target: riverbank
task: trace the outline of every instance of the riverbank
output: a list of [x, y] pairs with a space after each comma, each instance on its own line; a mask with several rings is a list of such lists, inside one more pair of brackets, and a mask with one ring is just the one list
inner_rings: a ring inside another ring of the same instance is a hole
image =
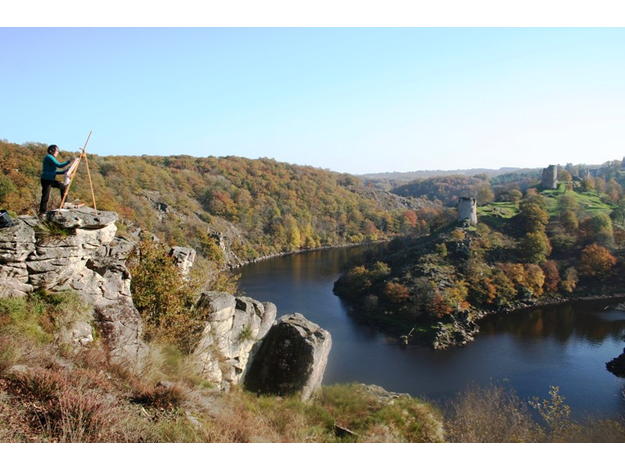
[[[519, 302], [514, 306], [508, 308], [495, 310], [485, 310], [474, 312], [472, 320], [478, 321], [488, 316], [497, 315], [519, 314], [533, 310], [540, 307], [557, 306], [562, 306], [577, 303], [602, 301], [607, 302], [619, 303], [625, 300], [625, 293], [620, 292], [609, 295], [605, 294], [601, 295], [575, 296], [569, 297], [555, 297]], [[478, 327], [477, 331], [468, 328], [465, 332], [467, 336], [471, 335], [473, 339], [479, 334], [479, 325], [475, 325]], [[454, 344], [450, 344], [452, 347]], [[465, 343], [459, 345], [467, 344]]]
[[543, 306], [556, 305], [562, 305], [573, 302], [600, 301], [612, 301], [619, 303], [625, 300], [625, 292], [617, 292], [619, 293], [610, 294], [592, 295], [564, 297], [565, 296], [540, 299], [530, 302], [520, 302], [516, 305], [510, 308], [502, 309], [490, 312], [489, 310], [487, 314], [500, 313], [512, 313], [519, 312]]
[[[416, 323], [409, 328], [401, 318], [394, 322], [387, 317], [375, 314], [363, 315], [358, 315], [352, 306], [352, 314], [354, 318], [389, 335], [395, 343], [404, 346], [408, 345], [429, 347], [436, 350], [443, 350], [453, 347], [464, 346], [476, 339], [480, 331], [478, 322], [488, 316], [501, 315], [508, 315], [526, 312], [540, 307], [564, 305], [582, 302], [590, 302], [599, 301], [619, 303], [625, 301], [625, 292], [611, 294], [564, 297], [562, 296], [531, 300], [520, 301], [509, 307], [501, 309], [479, 309], [467, 310], [453, 314], [447, 322], [430, 322]], [[381, 317], [384, 321], [379, 321]]]
[[387, 243], [391, 241], [391, 239], [384, 239], [382, 240], [368, 241], [356, 243], [347, 243], [335, 245], [330, 245], [313, 248], [306, 248], [292, 251], [282, 252], [262, 256], [250, 259], [235, 265], [230, 265], [224, 269], [229, 270], [235, 270], [251, 264], [257, 263], [277, 258], [288, 256], [335, 249], [359, 247], [367, 247]]
[[[605, 369], [605, 363], [623, 352], [621, 315], [601, 315], [602, 308], [575, 308], [577, 313], [571, 315], [571, 309], [554, 306], [549, 313], [519, 311], [513, 315], [505, 314], [477, 321], [480, 327], [476, 340], [466, 347], [450, 347], [446, 350], [436, 351], [426, 345], [402, 345], [398, 337], [410, 331], [414, 324], [406, 321], [406, 328], [392, 333], [364, 322], [345, 301], [332, 293], [333, 284], [353, 259], [360, 265], [363, 254], [360, 247], [312, 252], [251, 264], [241, 269], [240, 286], [247, 296], [276, 303], [279, 313], [299, 312], [332, 333], [333, 347], [329, 357], [323, 385], [358, 383], [378, 384], [386, 389], [439, 401], [451, 399], [470, 384], [485, 386], [502, 381], [515, 388], [522, 399], [547, 396], [550, 384], [560, 386], [568, 404], [580, 415], [594, 413], [608, 417], [622, 411], [624, 405], [613, 397], [620, 397], [623, 384]], [[528, 374], [528, 369], [539, 373]]]

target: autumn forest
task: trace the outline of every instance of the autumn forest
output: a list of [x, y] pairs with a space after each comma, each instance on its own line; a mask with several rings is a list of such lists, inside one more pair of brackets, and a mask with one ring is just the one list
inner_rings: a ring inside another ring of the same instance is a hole
[[[87, 156], [98, 208], [119, 213], [118, 234], [154, 233], [164, 244], [191, 246], [211, 269], [221, 269], [276, 254], [341, 245], [393, 240], [369, 265], [356, 266], [337, 283], [337, 291], [380, 319], [406, 328], [416, 320], [439, 321], [466, 309], [501, 309], [545, 298], [615, 293], [617, 289], [625, 242], [625, 173], [619, 160], [599, 166], [569, 165], [560, 168], [557, 189], [541, 188], [540, 169], [493, 174], [436, 176], [408, 182], [372, 180], [311, 167], [283, 163], [267, 158], [170, 156], [166, 157]], [[40, 192], [39, 177], [46, 144], [31, 143], [21, 145], [0, 141], [0, 205], [14, 215], [35, 214]], [[476, 197], [479, 224], [458, 223], [455, 205], [460, 196]], [[69, 199], [89, 204], [91, 196], [83, 164], [72, 187]], [[61, 151], [60, 160], [79, 154]]]

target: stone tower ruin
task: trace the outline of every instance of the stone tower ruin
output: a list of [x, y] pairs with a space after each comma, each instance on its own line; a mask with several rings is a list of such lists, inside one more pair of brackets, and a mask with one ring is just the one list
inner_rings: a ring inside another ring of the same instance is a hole
[[542, 170], [542, 185], [544, 189], [556, 189], [558, 184], [557, 173], [557, 165], [552, 165]]
[[477, 224], [477, 205], [476, 198], [468, 197], [460, 197], [457, 205], [458, 213], [458, 221], [468, 220], [472, 224]]

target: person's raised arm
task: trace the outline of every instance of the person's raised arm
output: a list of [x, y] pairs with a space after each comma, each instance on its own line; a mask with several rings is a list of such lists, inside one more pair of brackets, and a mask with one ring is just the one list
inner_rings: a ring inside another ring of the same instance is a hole
[[[58, 162], [54, 156], [51, 156], [53, 162], [57, 168], [63, 168], [72, 163], [76, 160], [76, 158], [72, 156], [70, 159], [62, 163]], [[65, 170], [57, 170], [56, 173], [57, 175], [66, 173], [65, 172]]]

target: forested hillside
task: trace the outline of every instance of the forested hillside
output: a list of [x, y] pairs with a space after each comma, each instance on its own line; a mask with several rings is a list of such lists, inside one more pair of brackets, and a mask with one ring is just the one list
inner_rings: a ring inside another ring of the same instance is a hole
[[[519, 188], [528, 181], [506, 182], [505, 189], [499, 191], [492, 180], [464, 177], [436, 179], [420, 182], [413, 187], [428, 188], [443, 199], [451, 199], [472, 188], [478, 192], [478, 223], [455, 222], [425, 238], [400, 238], [390, 244], [387, 253], [379, 254], [368, 264], [352, 268], [335, 284], [335, 292], [354, 304], [363, 319], [399, 334], [425, 337], [427, 341], [437, 341], [442, 330], [458, 329], [461, 343], [467, 339], [465, 332], [471, 333], [472, 321], [486, 311], [496, 312], [544, 302], [586, 296], [611, 296], [625, 294], [622, 281], [625, 270], [625, 192], [622, 185], [625, 175], [621, 162], [609, 162], [591, 173], [575, 167], [560, 171], [561, 181], [556, 189], [543, 189], [538, 183], [522, 192]], [[479, 194], [490, 196], [480, 201]]]
[[[282, 163], [268, 158], [214, 157], [198, 158], [187, 156], [155, 157], [103, 157], [87, 155], [98, 209], [116, 211], [120, 216], [120, 232], [137, 226], [158, 235], [164, 243], [192, 246], [204, 257], [227, 264], [233, 264], [260, 257], [285, 252], [380, 239], [400, 233], [428, 232], [428, 224], [440, 217], [441, 209], [427, 202], [401, 198], [366, 187], [357, 177], [309, 167]], [[41, 160], [46, 153], [46, 145], [37, 143], [21, 145], [0, 141], [0, 206], [14, 214], [35, 214], [40, 195]], [[71, 188], [68, 202], [74, 198], [91, 206], [91, 194], [85, 165], [81, 164], [78, 174]], [[224, 260], [224, 250], [217, 249], [220, 244], [227, 247], [233, 259]], [[60, 160], [68, 159], [73, 153], [61, 150]], [[58, 204], [58, 193], [55, 189], [52, 204]]]

